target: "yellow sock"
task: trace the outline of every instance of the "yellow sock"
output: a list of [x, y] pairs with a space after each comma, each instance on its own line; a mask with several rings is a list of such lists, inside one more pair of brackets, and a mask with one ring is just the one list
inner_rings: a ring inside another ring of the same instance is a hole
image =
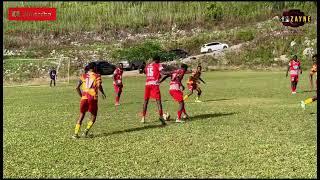
[[87, 125], [87, 128], [85, 129], [89, 130], [92, 126], [94, 123], [90, 120]]
[[313, 102], [313, 99], [311, 98], [309, 98], [304, 101], [305, 104], [309, 104]]
[[183, 99], [184, 100], [185, 100], [190, 96], [186, 95], [185, 95]]
[[75, 134], [78, 134], [80, 130], [81, 125], [80, 124], [76, 124], [75, 129]]

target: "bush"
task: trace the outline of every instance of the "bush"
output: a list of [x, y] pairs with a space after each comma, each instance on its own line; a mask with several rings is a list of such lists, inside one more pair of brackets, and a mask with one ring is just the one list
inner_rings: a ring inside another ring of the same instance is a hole
[[151, 59], [157, 54], [158, 54], [165, 51], [164, 50], [160, 44], [156, 42], [151, 41], [147, 41], [133, 46], [129, 48], [125, 48], [115, 51], [112, 56], [117, 59], [135, 60], [142, 61], [147, 61], [150, 59]]

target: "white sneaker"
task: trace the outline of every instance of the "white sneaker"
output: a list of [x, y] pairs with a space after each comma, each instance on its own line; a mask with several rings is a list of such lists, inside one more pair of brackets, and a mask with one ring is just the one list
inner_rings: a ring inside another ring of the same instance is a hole
[[121, 104], [119, 103], [115, 103], [115, 106], [119, 106]]
[[296, 94], [295, 90], [293, 93], [292, 91], [292, 94]]
[[182, 120], [177, 118], [175, 122], [178, 123], [183, 123], [186, 122]]
[[141, 122], [141, 123], [145, 123], [145, 117], [142, 117]]
[[301, 104], [300, 104], [303, 109], [306, 110], [306, 106], [304, 102], [305, 101], [301, 101]]

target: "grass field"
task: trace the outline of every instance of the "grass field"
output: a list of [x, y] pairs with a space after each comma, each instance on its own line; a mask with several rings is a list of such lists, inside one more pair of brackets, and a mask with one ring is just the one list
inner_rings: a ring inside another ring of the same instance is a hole
[[[285, 78], [285, 72], [208, 72], [203, 74], [203, 79], [207, 81], [207, 85], [203, 85], [203, 103], [193, 103], [194, 97], [190, 98], [186, 105], [187, 112], [192, 116], [191, 120], [182, 125], [170, 121], [166, 127], [160, 127], [157, 116], [155, 103], [150, 102], [148, 120], [147, 124], [141, 124], [139, 114], [141, 110], [144, 85], [144, 77], [129, 77], [124, 79], [125, 87], [121, 106], [113, 107], [114, 96], [111, 78], [104, 78], [104, 88], [108, 95], [106, 100], [100, 99], [99, 103], [100, 107], [96, 124], [92, 127], [93, 138], [71, 139], [79, 109], [79, 98], [75, 90], [75, 81], [68, 86], [58, 86], [54, 88], [44, 87], [16, 87], [4, 88], [4, 178], [41, 178], [81, 177], [90, 178], [114, 177], [121, 178], [131, 177], [140, 178], [145, 177], [170, 178], [277, 178], [316, 178], [317, 170], [316, 155], [316, 131], [317, 103], [312, 103], [304, 112], [299, 106], [299, 101], [316, 94], [315, 90], [309, 93], [307, 74], [301, 75], [297, 95], [290, 95], [289, 78]], [[174, 117], [178, 105], [174, 103], [168, 93], [168, 80], [161, 85], [164, 109]]]

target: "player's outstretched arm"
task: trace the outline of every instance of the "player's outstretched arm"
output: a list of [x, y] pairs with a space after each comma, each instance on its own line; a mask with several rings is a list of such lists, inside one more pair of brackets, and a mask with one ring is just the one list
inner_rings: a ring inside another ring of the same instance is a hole
[[76, 88], [77, 92], [78, 93], [81, 98], [82, 96], [82, 94], [80, 88], [82, 84], [82, 82], [80, 79], [79, 82]]
[[162, 78], [159, 82], [160, 83], [162, 83], [164, 81], [169, 77], [170, 77], [170, 75], [166, 75], [166, 76]]
[[199, 80], [205, 84], [207, 84], [202, 80], [199, 76]]

